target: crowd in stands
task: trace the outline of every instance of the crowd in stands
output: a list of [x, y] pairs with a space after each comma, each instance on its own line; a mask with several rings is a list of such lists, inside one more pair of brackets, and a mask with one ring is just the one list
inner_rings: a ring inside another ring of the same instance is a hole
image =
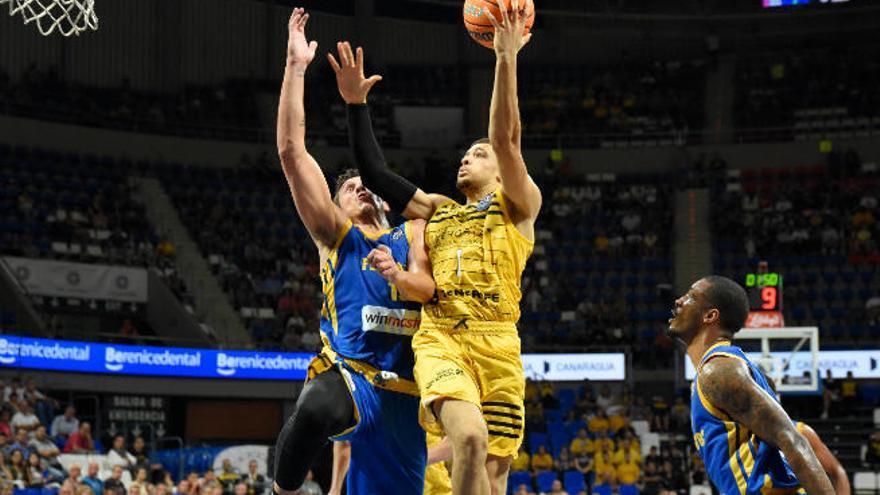
[[716, 271], [743, 281], [746, 273], [755, 271], [759, 259], [768, 261], [770, 271], [779, 272], [784, 278], [784, 313], [787, 325], [820, 325], [824, 338], [840, 341], [854, 340], [879, 330], [877, 316], [880, 300], [880, 278], [876, 275], [880, 262], [880, 204], [877, 193], [880, 188], [880, 175], [872, 164], [863, 164], [855, 152], [831, 153], [827, 166], [806, 166], [743, 170], [718, 183], [714, 188], [713, 215], [716, 251], [714, 255]]
[[[807, 135], [811, 132], [861, 132], [880, 129], [880, 63], [880, 47], [861, 44], [847, 49], [830, 48], [814, 51], [806, 50], [742, 59], [737, 62], [736, 77], [736, 101], [733, 107], [735, 124], [739, 128], [785, 127]], [[775, 133], [765, 133], [769, 139], [782, 137]]]
[[[228, 459], [224, 459], [219, 473], [210, 468], [201, 473], [192, 471], [175, 484], [172, 474], [159, 463], [151, 460], [144, 437], [135, 436], [129, 449], [126, 436], [121, 434], [112, 435], [110, 446], [104, 451], [99, 440], [100, 432], [93, 432], [91, 424], [78, 418], [74, 407], [68, 405], [61, 411], [59, 403], [36, 388], [35, 380], [14, 378], [7, 384], [0, 382], [2, 401], [0, 405], [0, 493], [5, 494], [15, 490], [21, 495], [47, 494], [41, 489], [48, 489], [51, 495], [264, 495], [269, 489], [268, 480], [259, 472], [257, 460], [250, 460], [246, 473], [237, 473]], [[74, 462], [62, 465], [60, 456], [67, 454], [102, 454], [106, 454], [105, 466], [93, 461], [84, 466]], [[104, 467], [109, 471], [101, 474]]]
[[[524, 140], [555, 143], [561, 137], [568, 146], [596, 146], [638, 140], [656, 144], [678, 142], [690, 131], [702, 128], [703, 113], [701, 104], [704, 78], [701, 64], [675, 61], [647, 63], [637, 63], [623, 59], [618, 64], [600, 69], [546, 67], [541, 70], [524, 72], [521, 76], [521, 104], [524, 123]], [[591, 141], [589, 135], [607, 135]]]
[[[671, 405], [662, 395], [654, 396], [648, 405], [641, 396], [637, 396], [626, 386], [614, 391], [607, 384], [597, 388], [588, 383], [580, 388], [577, 396], [572, 389], [555, 390], [553, 383], [526, 380], [526, 441], [512, 465], [509, 483], [514, 494], [602, 494], [608, 495], [612, 493], [657, 495], [687, 492], [691, 484], [705, 484], [706, 478], [703, 464], [690, 446], [690, 410], [683, 397], [677, 397]], [[649, 442], [643, 450], [642, 441]]]
[[[136, 200], [135, 190], [128, 183], [129, 164], [123, 164], [111, 158], [72, 154], [0, 145], [0, 255], [151, 268], [184, 304], [192, 304], [192, 297], [175, 267], [175, 247], [158, 234], [146, 218], [144, 206]], [[33, 301], [50, 312], [56, 311], [66, 298], [35, 297]], [[139, 311], [137, 305], [121, 304], [109, 308], [117, 312], [134, 307], [133, 314]], [[82, 303], [78, 308], [89, 307]]]
[[258, 106], [255, 97], [260, 85], [250, 80], [230, 80], [224, 84], [208, 87], [188, 87], [176, 94], [134, 89], [129, 79], [122, 79], [117, 87], [90, 87], [68, 81], [60, 75], [57, 67], [42, 69], [33, 64], [24, 71], [19, 80], [13, 80], [0, 69], [0, 113], [20, 115], [83, 125], [141, 132], [196, 136], [225, 139], [230, 138], [255, 139], [260, 125]]

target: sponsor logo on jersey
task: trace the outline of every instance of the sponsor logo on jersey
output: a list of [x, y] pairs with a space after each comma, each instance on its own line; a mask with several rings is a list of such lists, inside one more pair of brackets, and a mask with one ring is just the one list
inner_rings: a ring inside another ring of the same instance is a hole
[[420, 311], [400, 308], [395, 309], [378, 306], [366, 305], [362, 307], [362, 327], [363, 331], [371, 331], [389, 333], [400, 335], [413, 335], [419, 327], [421, 320], [421, 316]]

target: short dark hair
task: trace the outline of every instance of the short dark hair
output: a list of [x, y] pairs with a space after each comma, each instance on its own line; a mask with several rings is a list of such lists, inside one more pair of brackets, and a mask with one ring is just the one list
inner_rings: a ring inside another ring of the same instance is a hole
[[704, 293], [708, 306], [717, 309], [720, 314], [720, 324], [723, 329], [733, 335], [744, 326], [749, 313], [749, 302], [747, 294], [744, 288], [731, 279], [721, 276], [710, 276], [703, 278], [709, 284]]
[[491, 140], [487, 137], [483, 137], [474, 141], [470, 146], [471, 147], [475, 145], [482, 144], [491, 144]]
[[338, 175], [336, 179], [333, 197], [334, 202], [338, 204], [338, 200], [339, 192], [346, 181], [356, 177], [360, 177], [360, 174], [358, 170], [353, 168], [348, 168]]

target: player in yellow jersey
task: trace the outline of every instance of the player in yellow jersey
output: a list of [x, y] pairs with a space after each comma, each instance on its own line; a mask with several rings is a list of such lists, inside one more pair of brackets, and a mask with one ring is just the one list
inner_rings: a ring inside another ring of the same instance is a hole
[[542, 203], [540, 191], [529, 175], [520, 150], [521, 129], [516, 84], [517, 53], [530, 39], [523, 36], [526, 14], [519, 1], [513, 0], [513, 10], [495, 25], [494, 44], [496, 63], [488, 139], [475, 142], [462, 158], [457, 177], [457, 188], [468, 198], [464, 206], [440, 195], [426, 193], [388, 168], [371, 128], [366, 100], [369, 90], [381, 77], [364, 78], [362, 49], [353, 52], [347, 43], [338, 43], [339, 61], [329, 55], [342, 97], [348, 103], [349, 127], [355, 160], [365, 184], [405, 217], [428, 219], [425, 237], [437, 290], [434, 301], [423, 306], [421, 327], [412, 339], [416, 356], [415, 375], [421, 394], [420, 420], [427, 431], [445, 432], [453, 449], [452, 487], [455, 494], [479, 495], [505, 493], [509, 466], [523, 439], [523, 399], [525, 383], [516, 324], [520, 315], [520, 279], [534, 242], [534, 224]]

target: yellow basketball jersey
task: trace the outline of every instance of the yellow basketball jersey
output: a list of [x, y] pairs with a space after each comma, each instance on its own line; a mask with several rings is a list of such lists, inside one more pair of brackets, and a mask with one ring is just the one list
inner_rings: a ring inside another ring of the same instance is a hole
[[439, 206], [427, 224], [425, 237], [437, 290], [437, 299], [423, 306], [422, 327], [458, 325], [460, 330], [466, 330], [469, 321], [480, 322], [516, 323], [520, 316], [521, 276], [535, 243], [525, 238], [511, 221], [504, 196], [499, 188], [478, 203], [465, 205], [450, 201]]

